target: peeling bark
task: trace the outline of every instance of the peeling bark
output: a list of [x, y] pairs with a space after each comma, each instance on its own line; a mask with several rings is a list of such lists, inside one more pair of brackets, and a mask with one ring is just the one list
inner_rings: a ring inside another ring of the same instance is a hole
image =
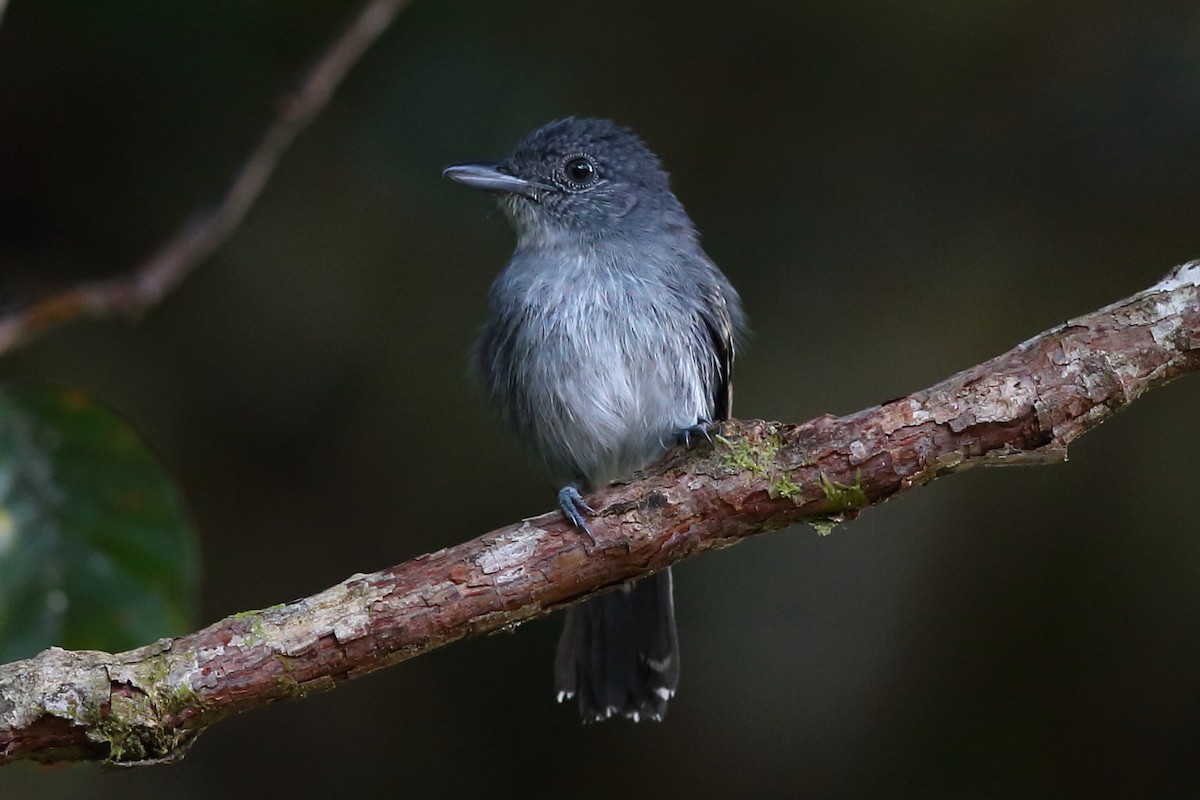
[[1069, 443], [1151, 388], [1200, 367], [1200, 260], [1183, 265], [1147, 291], [1048, 331], [998, 357], [915, 394], [844, 417], [824, 416], [798, 426], [760, 421], [729, 421], [711, 448], [673, 452], [632, 481], [610, 487], [591, 499], [600, 512], [593, 522], [594, 545], [553, 514], [532, 518], [380, 572], [356, 576], [311, 597], [263, 610], [235, 615], [194, 633], [116, 655], [51, 649], [27, 660], [0, 666], [0, 764], [18, 760], [103, 760], [124, 765], [177, 760], [199, 732], [223, 717], [286, 698], [303, 696], [462, 638], [513, 626], [698, 553], [802, 521], [822, 530], [906, 489], [972, 466], [1045, 463], [1064, 459]]

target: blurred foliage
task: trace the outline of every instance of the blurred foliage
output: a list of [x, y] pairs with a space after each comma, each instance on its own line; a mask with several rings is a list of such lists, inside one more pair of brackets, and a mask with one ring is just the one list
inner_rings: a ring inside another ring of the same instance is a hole
[[[502, 156], [526, 131], [563, 114], [607, 115], [636, 129], [663, 159], [708, 251], [742, 293], [754, 331], [734, 368], [738, 415], [795, 421], [858, 409], [924, 387], [1053, 325], [1149, 286], [1173, 265], [1200, 255], [1200, 5], [1190, 2], [980, 0], [976, 2], [621, 0], [416, 0], [353, 73], [316, 125], [297, 141], [239, 232], [186, 284], [135, 327], [83, 324], [61, 330], [0, 362], [0, 380], [77, 385], [132, 420], [176, 475], [196, 520], [204, 555], [203, 620], [284, 601], [553, 507], [553, 494], [498, 429], [463, 375], [489, 282], [511, 252], [512, 235], [490, 201], [439, 179], [445, 164]], [[558, 619], [456, 645], [324, 694], [220, 723], [177, 767], [108, 774], [89, 768], [0, 770], [0, 796], [34, 800], [242, 794], [539, 797], [1068, 797], [1191, 796], [1200, 782], [1200, 506], [1200, 378], [1156, 389], [1076, 445], [1064, 466], [967, 472], [895, 500], [822, 538], [804, 528], [687, 561], [675, 572], [684, 676], [665, 724], [581, 726], [552, 699], [550, 669]], [[353, 0], [11, 0], [0, 33], [0, 312], [78, 278], [129, 268], [221, 190], [299, 75], [359, 4]]]
[[128, 423], [78, 391], [38, 388], [0, 389], [0, 663], [27, 657], [53, 644], [72, 649], [122, 650], [145, 644], [159, 637], [181, 634], [192, 623], [197, 574], [197, 546], [174, 485]]

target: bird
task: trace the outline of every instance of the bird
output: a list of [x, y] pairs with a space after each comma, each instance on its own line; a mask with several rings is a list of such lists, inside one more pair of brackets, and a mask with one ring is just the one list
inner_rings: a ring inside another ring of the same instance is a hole
[[[693, 444], [731, 415], [733, 358], [746, 323], [738, 293], [701, 247], [696, 227], [673, 192], [661, 162], [636, 133], [608, 119], [568, 117], [548, 123], [524, 137], [507, 159], [447, 166], [444, 177], [495, 196], [516, 234], [515, 251], [488, 291], [488, 314], [472, 355], [473, 368], [488, 399], [536, 465], [558, 487], [558, 507], [575, 528], [591, 537], [587, 518], [596, 513], [584, 495], [649, 465], [677, 444]], [[555, 659], [554, 680], [559, 702], [574, 698], [584, 723], [617, 717], [661, 721], [678, 685], [681, 666], [670, 568], [568, 608]]]

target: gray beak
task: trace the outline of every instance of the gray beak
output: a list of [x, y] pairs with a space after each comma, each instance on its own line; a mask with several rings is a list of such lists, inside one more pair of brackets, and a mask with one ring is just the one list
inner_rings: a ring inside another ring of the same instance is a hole
[[517, 194], [537, 200], [540, 191], [549, 188], [503, 172], [496, 163], [471, 163], [451, 166], [443, 170], [443, 176], [470, 187], [491, 192]]

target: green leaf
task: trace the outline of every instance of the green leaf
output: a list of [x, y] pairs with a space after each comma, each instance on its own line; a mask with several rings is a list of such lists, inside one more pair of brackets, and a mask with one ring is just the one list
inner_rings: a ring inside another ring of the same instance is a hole
[[133, 429], [118, 416], [78, 391], [44, 388], [4, 388], [0, 390], [0, 663], [27, 657], [53, 644], [72, 649], [122, 650], [185, 631], [192, 616], [198, 571], [197, 544], [175, 485]]

